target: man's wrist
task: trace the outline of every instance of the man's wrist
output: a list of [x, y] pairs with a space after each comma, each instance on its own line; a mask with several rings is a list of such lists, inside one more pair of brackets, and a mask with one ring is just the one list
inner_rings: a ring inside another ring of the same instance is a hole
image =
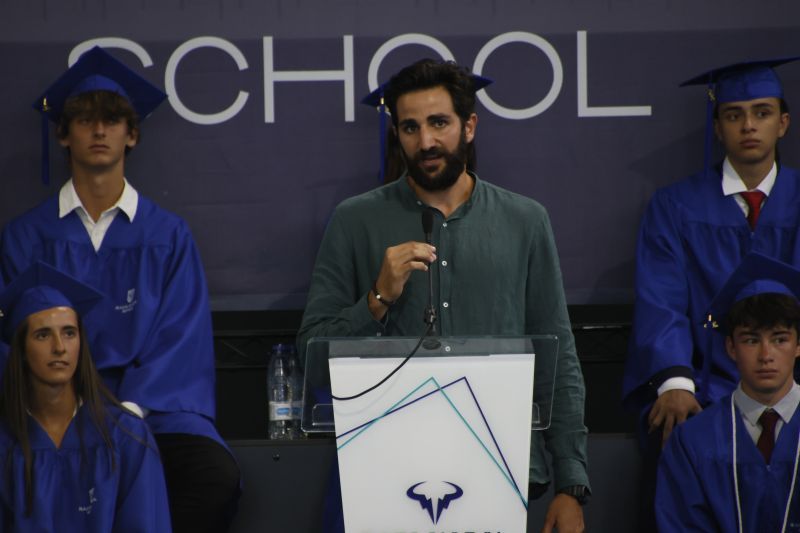
[[396, 302], [396, 300], [390, 300], [383, 296], [378, 289], [377, 284], [377, 280], [373, 283], [372, 290], [373, 295], [377, 301], [387, 307], [393, 306]]
[[556, 492], [560, 494], [565, 494], [572, 497], [576, 499], [578, 503], [582, 506], [588, 503], [589, 498], [591, 494], [589, 488], [583, 485], [573, 485], [571, 486], [563, 487]]
[[693, 380], [680, 376], [675, 376], [667, 379], [658, 387], [657, 392], [658, 396], [660, 396], [666, 392], [672, 390], [684, 390], [692, 394], [695, 394], [695, 386]]

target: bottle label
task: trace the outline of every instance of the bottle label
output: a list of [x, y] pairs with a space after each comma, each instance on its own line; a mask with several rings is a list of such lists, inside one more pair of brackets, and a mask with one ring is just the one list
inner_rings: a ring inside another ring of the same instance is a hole
[[295, 401], [291, 402], [292, 412], [292, 416], [294, 419], [301, 420], [302, 414], [303, 400]]
[[285, 421], [292, 420], [292, 402], [269, 402], [269, 419], [272, 421]]

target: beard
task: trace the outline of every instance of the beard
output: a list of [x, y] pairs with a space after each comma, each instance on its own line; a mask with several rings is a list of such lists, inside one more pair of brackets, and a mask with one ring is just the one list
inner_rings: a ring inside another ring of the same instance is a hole
[[[418, 186], [427, 191], [434, 192], [448, 189], [454, 185], [464, 171], [466, 165], [468, 144], [463, 130], [458, 145], [453, 152], [436, 147], [427, 150], [418, 152], [410, 160], [406, 156], [407, 162], [408, 174]], [[426, 158], [444, 157], [444, 166], [437, 174], [429, 174], [422, 168], [422, 163]]]

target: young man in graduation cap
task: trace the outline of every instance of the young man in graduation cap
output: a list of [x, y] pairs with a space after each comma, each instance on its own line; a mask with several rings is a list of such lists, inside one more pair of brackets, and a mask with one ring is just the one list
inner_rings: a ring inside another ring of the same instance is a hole
[[173, 524], [176, 531], [225, 531], [232, 517], [239, 492], [239, 470], [214, 426], [215, 400], [215, 372], [210, 311], [203, 267], [186, 222], [139, 194], [125, 178], [125, 156], [138, 143], [139, 125], [166, 97], [161, 91], [97, 46], [85, 54], [35, 101], [34, 106], [57, 125], [58, 142], [68, 151], [71, 177], [55, 196], [5, 226], [0, 243], [0, 273], [6, 285], [38, 259], [78, 278], [107, 296], [84, 320], [91, 334], [90, 343], [97, 367], [110, 389], [128, 408], [142, 416], [156, 436], [167, 479]]
[[[709, 321], [715, 326], [722, 325], [726, 352], [738, 370], [741, 379], [733, 393], [675, 429], [664, 450], [659, 467], [656, 503], [657, 523], [661, 532], [708, 531], [746, 531], [759, 532], [800, 531], [800, 503], [795, 493], [800, 437], [800, 386], [794, 381], [793, 372], [800, 349], [798, 334], [800, 330], [800, 270], [754, 252], [746, 257], [711, 304]], [[707, 335], [723, 337], [719, 332], [708, 329]]]
[[[424, 59], [404, 68], [379, 90], [389, 113], [407, 171], [395, 181], [343, 202], [336, 208], [320, 246], [298, 340], [301, 350], [312, 337], [393, 335], [420, 336], [426, 332], [424, 317], [429, 294], [426, 270], [433, 269], [435, 291], [433, 297], [437, 331], [442, 336], [557, 334], [560, 343], [551, 428], [533, 434], [530, 497], [539, 497], [551, 483], [544, 455], [545, 441], [553, 459], [555, 497], [548, 508], [544, 531], [574, 532], [584, 529], [581, 505], [589, 495], [586, 467], [586, 428], [583, 423], [584, 385], [567, 313], [557, 253], [547, 213], [540, 204], [479, 179], [469, 157], [476, 133], [475, 92], [487, 83], [453, 63]], [[432, 214], [432, 244], [423, 242], [422, 213], [427, 210]]]

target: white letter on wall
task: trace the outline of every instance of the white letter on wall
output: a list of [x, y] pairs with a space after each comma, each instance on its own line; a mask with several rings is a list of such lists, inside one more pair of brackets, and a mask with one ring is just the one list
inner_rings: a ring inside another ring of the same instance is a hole
[[100, 38], [96, 38], [84, 41], [74, 47], [69, 55], [68, 62], [70, 68], [79, 58], [84, 53], [95, 46], [99, 46], [103, 48], [116, 48], [126, 50], [132, 53], [137, 57], [144, 67], [149, 67], [153, 65], [153, 62], [147, 51], [140, 45], [134, 41], [127, 39], [115, 37], [104, 37]]
[[586, 31], [577, 31], [577, 38], [578, 90], [578, 117], [614, 117], [637, 116], [648, 116], [652, 115], [651, 106], [603, 106], [589, 107], [588, 102], [588, 68]]
[[536, 34], [525, 32], [509, 32], [497, 36], [485, 44], [477, 54], [473, 68], [474, 73], [480, 75], [487, 59], [490, 54], [503, 45], [515, 42], [520, 42], [529, 44], [541, 50], [549, 60], [553, 71], [553, 82], [547, 95], [538, 103], [528, 108], [518, 109], [512, 109], [501, 106], [495, 102], [482, 90], [477, 93], [477, 98], [488, 110], [501, 117], [516, 120], [520, 120], [534, 117], [542, 113], [550, 107], [556, 99], [563, 84], [563, 68], [557, 52], [546, 40]]
[[276, 72], [274, 68], [273, 47], [272, 37], [268, 36], [263, 38], [264, 69], [264, 89], [265, 123], [275, 123], [275, 93], [274, 82], [339, 81], [344, 81], [344, 96], [345, 122], [354, 122], [354, 85], [353, 40], [352, 35], [343, 35], [344, 70], [295, 71], [284, 71]]
[[205, 47], [221, 49], [234, 59], [239, 70], [244, 70], [249, 67], [244, 56], [238, 48], [228, 41], [217, 37], [204, 36], [191, 39], [178, 47], [173, 53], [168, 61], [165, 73], [165, 86], [171, 105], [180, 116], [193, 123], [204, 125], [218, 124], [229, 120], [241, 111], [248, 99], [248, 93], [240, 90], [236, 99], [232, 105], [219, 113], [203, 114], [195, 112], [184, 105], [178, 96], [175, 81], [176, 71], [181, 60], [192, 51]]
[[381, 64], [387, 55], [392, 51], [404, 45], [416, 44], [429, 47], [438, 54], [443, 60], [454, 61], [454, 57], [451, 51], [440, 41], [434, 38], [424, 34], [416, 34], [410, 33], [397, 36], [387, 41], [376, 51], [371, 60], [368, 70], [368, 81], [369, 91], [371, 92], [378, 88], [379, 84], [378, 79], [378, 71]]

